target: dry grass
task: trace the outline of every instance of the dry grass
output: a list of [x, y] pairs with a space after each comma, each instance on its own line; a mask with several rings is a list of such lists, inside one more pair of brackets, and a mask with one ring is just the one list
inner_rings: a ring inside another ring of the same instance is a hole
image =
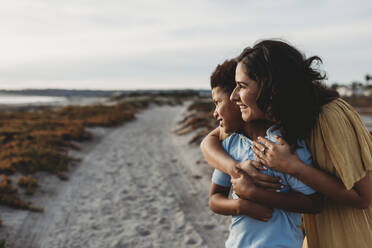
[[109, 127], [114, 127], [135, 119], [138, 112], [146, 108], [151, 104], [159, 104], [157, 105], [169, 104], [173, 105], [181, 103], [181, 99], [172, 97], [161, 97], [147, 96], [145, 97], [134, 97], [125, 99], [113, 105], [69, 106], [58, 109], [51, 109], [47, 108], [30, 110], [21, 110], [9, 112], [0, 112], [0, 174], [2, 178], [0, 185], [0, 204], [16, 208], [33, 210], [35, 211], [42, 210], [21, 200], [17, 187], [12, 185], [10, 179], [5, 175], [10, 175], [23, 174], [28, 176], [22, 176], [18, 178], [17, 185], [26, 189], [26, 194], [33, 194], [37, 185], [37, 181], [30, 175], [38, 171], [44, 171], [56, 176], [63, 180], [69, 179], [66, 174], [68, 167], [78, 161], [67, 153], [71, 149], [78, 149], [73, 142], [88, 140], [90, 136], [85, 127], [94, 127], [98, 126]]
[[[179, 127], [174, 132], [179, 135], [184, 135], [192, 132], [196, 132], [189, 142], [190, 143], [200, 144], [201, 140], [211, 131], [219, 124], [216, 121], [213, 116], [214, 105], [210, 99], [200, 99], [194, 101], [188, 108], [186, 115], [179, 123]], [[368, 115], [372, 115], [372, 97], [354, 97], [352, 98], [343, 98], [348, 102], [361, 114]], [[370, 132], [372, 136], [372, 129]]]
[[5, 174], [1, 175], [0, 188], [0, 204], [8, 206], [19, 209], [25, 209], [40, 212], [44, 210], [42, 208], [31, 205], [31, 203], [28, 203], [20, 199], [17, 188], [13, 186], [11, 181]]
[[353, 96], [351, 97], [344, 97], [342, 98], [354, 107], [357, 108], [372, 108], [372, 97], [362, 96]]
[[38, 183], [36, 179], [35, 179], [30, 175], [28, 176], [20, 176], [17, 180], [17, 185], [21, 187], [26, 189], [26, 194], [31, 195], [33, 195], [35, 191], [35, 189], [38, 185]]
[[196, 131], [196, 132], [188, 143], [193, 144], [200, 144], [201, 140], [212, 130], [217, 126], [217, 121], [213, 117], [214, 105], [210, 99], [200, 99], [196, 100], [188, 107], [186, 116], [178, 123], [179, 127], [174, 132], [179, 135], [184, 135]]

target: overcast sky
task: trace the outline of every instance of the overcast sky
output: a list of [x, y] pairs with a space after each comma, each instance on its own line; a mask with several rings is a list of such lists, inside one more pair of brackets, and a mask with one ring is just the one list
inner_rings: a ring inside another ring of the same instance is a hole
[[244, 47], [252, 45], [256, 40], [264, 38], [283, 38], [299, 48], [308, 56], [319, 55], [324, 61], [323, 68], [327, 73], [330, 83], [336, 82], [347, 83], [354, 80], [363, 81], [367, 73], [372, 74], [372, 0], [347, 0], [330, 1], [270, 0], [253, 1], [233, 0], [190, 0], [186, 1], [168, 0], [129, 1], [117, 0], [2, 0], [0, 11], [0, 88], [7, 89], [32, 88], [120, 89], [181, 88], [208, 88], [210, 75], [216, 65], [228, 58], [237, 56]]

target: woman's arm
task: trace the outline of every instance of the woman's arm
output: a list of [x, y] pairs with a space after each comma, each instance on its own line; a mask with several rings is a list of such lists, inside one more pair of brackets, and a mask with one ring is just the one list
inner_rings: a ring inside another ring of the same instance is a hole
[[[239, 171], [237, 168], [241, 164], [247, 165], [247, 162], [251, 165], [252, 161], [247, 161], [240, 162], [236, 161], [227, 154], [223, 148], [221, 144], [220, 137], [220, 133], [219, 126], [206, 136], [201, 143], [200, 147], [206, 160], [210, 166], [223, 172], [233, 177], [239, 177]], [[268, 176], [259, 172], [262, 167], [258, 164], [254, 164], [246, 171], [249, 176], [253, 178], [256, 185], [272, 190], [280, 189], [281, 185], [279, 182], [280, 180], [279, 178]]]
[[341, 180], [325, 172], [303, 164], [302, 162], [297, 162], [297, 169], [293, 170], [292, 175], [302, 181], [316, 190], [322, 193], [332, 200], [343, 205], [347, 205], [352, 207], [364, 209], [369, 208], [372, 202], [372, 172], [370, 171], [367, 172], [365, 177], [360, 180], [361, 181], [356, 182], [353, 188], [348, 191]]
[[217, 128], [210, 132], [201, 142], [200, 147], [206, 160], [210, 166], [223, 172], [234, 177], [238, 175], [235, 170], [235, 166], [238, 162], [231, 158], [225, 151], [221, 145], [220, 137], [220, 131], [218, 126]]
[[340, 179], [321, 170], [304, 164], [290, 148], [288, 144], [281, 138], [277, 137], [279, 143], [275, 144], [261, 137], [261, 141], [267, 148], [265, 155], [263, 151], [264, 146], [255, 142], [253, 147], [258, 161], [275, 170], [289, 174], [297, 178], [304, 183], [326, 196], [330, 199], [340, 204], [347, 205], [352, 207], [364, 209], [370, 207], [372, 200], [372, 171], [367, 171], [366, 175], [360, 181], [356, 182], [354, 186], [351, 190], [347, 190], [345, 186]]
[[272, 209], [244, 199], [229, 199], [228, 196], [230, 188], [220, 186], [214, 183], [212, 183], [210, 191], [210, 196], [209, 203], [210, 209], [214, 212], [218, 214], [225, 215], [247, 215], [258, 220], [267, 221], [271, 218], [273, 210]]
[[304, 213], [319, 213], [323, 208], [323, 198], [320, 194], [316, 193], [309, 195], [305, 195], [301, 193], [295, 192], [282, 193], [269, 191], [256, 187], [252, 181], [245, 173], [241, 173], [239, 177], [231, 179], [235, 193], [240, 197], [272, 208], [278, 208], [286, 211]]

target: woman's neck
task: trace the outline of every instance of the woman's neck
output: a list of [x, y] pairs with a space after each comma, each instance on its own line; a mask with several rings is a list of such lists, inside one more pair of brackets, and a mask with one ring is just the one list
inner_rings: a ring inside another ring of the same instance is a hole
[[252, 140], [257, 140], [258, 137], [265, 137], [267, 129], [273, 125], [273, 123], [269, 121], [265, 120], [256, 120], [245, 124], [244, 129], [243, 127], [243, 132], [245, 136]]

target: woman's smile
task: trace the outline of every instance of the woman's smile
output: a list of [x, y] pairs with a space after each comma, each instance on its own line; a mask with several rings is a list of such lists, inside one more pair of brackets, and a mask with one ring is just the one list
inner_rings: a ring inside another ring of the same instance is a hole
[[244, 68], [244, 66], [241, 62], [237, 65], [235, 77], [236, 82], [236, 86], [231, 95], [230, 99], [238, 105], [240, 110], [242, 114], [242, 119], [246, 122], [265, 118], [265, 115], [257, 105], [256, 101], [257, 101], [259, 94], [260, 88], [258, 83], [250, 78]]

